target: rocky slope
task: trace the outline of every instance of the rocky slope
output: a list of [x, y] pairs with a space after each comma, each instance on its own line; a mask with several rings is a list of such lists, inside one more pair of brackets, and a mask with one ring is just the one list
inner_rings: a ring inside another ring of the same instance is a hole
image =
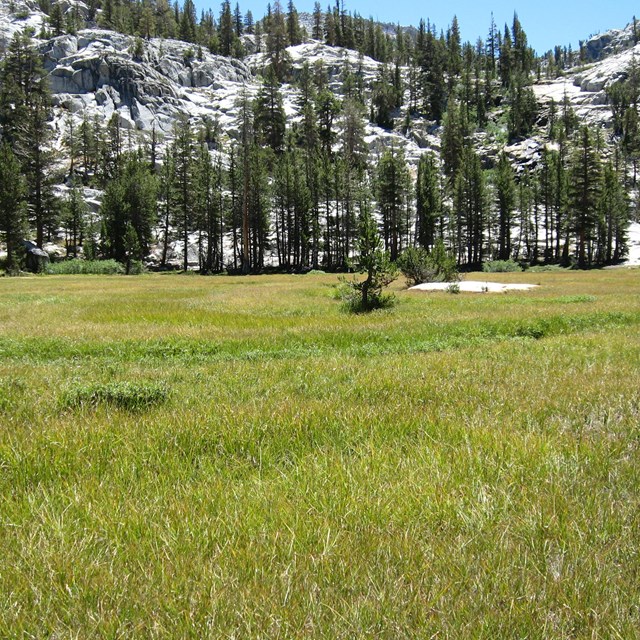
[[[183, 114], [197, 122], [207, 118], [217, 120], [224, 135], [233, 136], [237, 130], [236, 104], [241, 94], [255, 95], [260, 85], [259, 73], [265, 64], [265, 54], [255, 53], [240, 61], [213, 55], [205, 51], [198, 58], [191, 45], [180, 41], [155, 39], [144, 42], [141, 55], [134, 55], [134, 38], [103, 29], [94, 28], [44, 41], [37, 41], [47, 69], [56, 107], [55, 129], [62, 137], [65, 119], [70, 114], [78, 121], [86, 115], [106, 122], [116, 112], [122, 128], [140, 132], [142, 138], [155, 129], [170, 138], [175, 118]], [[607, 87], [624, 77], [633, 55], [640, 54], [640, 45], [629, 47], [633, 36], [631, 24], [627, 29], [600, 35], [589, 40], [587, 45], [593, 56], [604, 58], [554, 81], [534, 85], [534, 91], [543, 108], [553, 99], [558, 103], [567, 95], [581, 121], [607, 127], [612, 116], [605, 97]], [[288, 49], [296, 74], [305, 62], [322, 64], [329, 74], [331, 87], [340, 96], [341, 75], [347, 63], [352, 70], [360, 69], [367, 86], [371, 84], [380, 63], [349, 50], [329, 47], [313, 41]], [[411, 132], [405, 137], [399, 130], [388, 132], [373, 125], [367, 125], [367, 142], [374, 158], [386, 146], [392, 143], [405, 149], [409, 162], [414, 165], [425, 147], [439, 147], [438, 133], [429, 123], [414, 121]], [[46, 19], [33, 0], [0, 0], [0, 44], [6, 44], [15, 32], [28, 27], [37, 36]], [[543, 140], [534, 139], [512, 146], [509, 150], [515, 159], [531, 161]], [[283, 89], [288, 119], [298, 117], [295, 108], [296, 90], [288, 84]], [[87, 7], [77, 0], [67, 0], [67, 8], [79, 7], [83, 14]], [[483, 144], [490, 148], [493, 140], [481, 137]], [[250, 50], [255, 46], [250, 37], [246, 39]], [[404, 114], [400, 111], [396, 122], [402, 122]]]

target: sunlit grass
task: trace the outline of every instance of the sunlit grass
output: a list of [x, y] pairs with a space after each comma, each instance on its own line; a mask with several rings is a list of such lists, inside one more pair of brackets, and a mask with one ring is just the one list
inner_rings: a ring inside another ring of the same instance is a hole
[[[490, 274], [493, 281], [541, 283], [535, 292], [502, 294], [412, 293], [395, 286], [400, 304], [392, 310], [363, 316], [345, 315], [331, 295], [335, 275], [234, 278], [165, 276], [117, 277], [38, 277], [0, 282], [0, 637], [385, 638], [635, 638], [640, 627], [640, 270], [618, 270], [586, 273]], [[155, 400], [128, 406], [138, 396]]]

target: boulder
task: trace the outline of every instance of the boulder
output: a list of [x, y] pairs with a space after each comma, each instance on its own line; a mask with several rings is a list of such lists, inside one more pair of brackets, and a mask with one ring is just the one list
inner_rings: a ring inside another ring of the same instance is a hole
[[44, 271], [50, 259], [48, 253], [32, 242], [26, 240], [22, 243], [26, 253], [26, 266], [27, 270], [33, 273], [40, 273]]

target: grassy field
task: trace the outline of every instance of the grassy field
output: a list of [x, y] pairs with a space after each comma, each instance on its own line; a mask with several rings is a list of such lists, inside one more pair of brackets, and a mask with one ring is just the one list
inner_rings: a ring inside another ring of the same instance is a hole
[[640, 269], [587, 272], [487, 275], [492, 281], [541, 283], [534, 292], [501, 294], [410, 293], [397, 283], [398, 306], [362, 317], [343, 314], [332, 295], [337, 278], [330, 275], [231, 278], [166, 275], [127, 277], [60, 276], [0, 279], [0, 638], [622, 638], [640, 638]]

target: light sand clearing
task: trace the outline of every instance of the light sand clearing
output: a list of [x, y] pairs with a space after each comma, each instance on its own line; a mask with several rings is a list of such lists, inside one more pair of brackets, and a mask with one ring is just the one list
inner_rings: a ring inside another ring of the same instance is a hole
[[[517, 290], [522, 291], [536, 288], [540, 285], [528, 284], [508, 284], [484, 281], [472, 281], [468, 280], [457, 283], [461, 292], [490, 293], [501, 293], [513, 290]], [[427, 291], [445, 291], [453, 283], [441, 282], [435, 282], [433, 283], [423, 283], [410, 288], [410, 290]]]

